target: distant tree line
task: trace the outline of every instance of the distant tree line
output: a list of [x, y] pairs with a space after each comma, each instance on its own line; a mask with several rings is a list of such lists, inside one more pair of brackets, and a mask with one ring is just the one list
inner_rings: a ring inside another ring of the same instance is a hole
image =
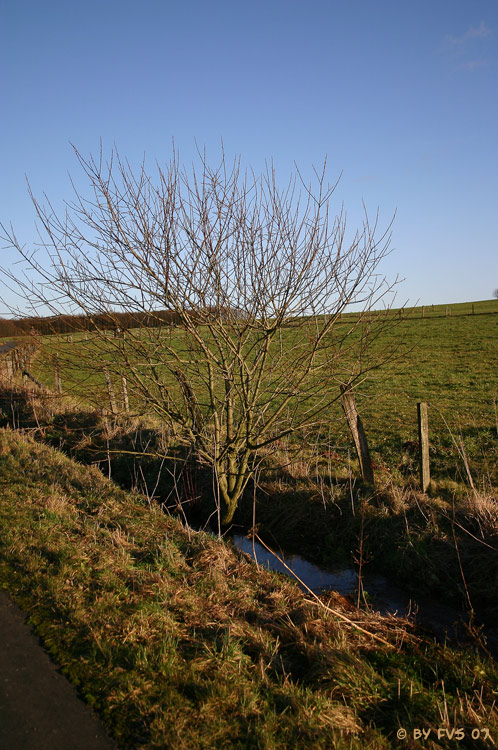
[[[135, 312], [105, 312], [89, 316], [81, 315], [64, 315], [45, 317], [38, 317], [32, 316], [23, 318], [5, 319], [0, 318], [0, 336], [7, 337], [23, 336], [33, 334], [42, 335], [67, 334], [82, 331], [123, 331], [134, 328], [154, 328], [181, 324], [181, 316], [179, 312], [172, 310], [160, 310], [148, 312], [139, 311]], [[221, 319], [226, 320], [235, 318], [239, 320], [243, 317], [241, 312], [233, 308], [229, 310], [222, 307], [209, 306], [204, 309], [202, 317], [197, 310], [191, 312], [192, 320], [204, 323], [209, 320]]]
[[21, 335], [22, 332], [20, 328], [16, 323], [16, 321], [5, 319], [0, 318], [0, 337], [12, 337], [16, 336]]
[[148, 313], [144, 312], [122, 312], [102, 313], [90, 316], [80, 315], [64, 315], [45, 317], [29, 317], [14, 319], [0, 319], [0, 336], [8, 337], [28, 335], [34, 333], [39, 335], [66, 334], [82, 331], [104, 330], [123, 331], [131, 328], [144, 327], [157, 327], [180, 324], [180, 316], [174, 311], [162, 310]]

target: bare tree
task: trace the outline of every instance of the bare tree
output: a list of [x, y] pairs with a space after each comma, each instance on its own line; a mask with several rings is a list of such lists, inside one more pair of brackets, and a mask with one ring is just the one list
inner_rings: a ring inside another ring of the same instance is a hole
[[[365, 214], [363, 226], [347, 243], [344, 213], [332, 218], [328, 212], [333, 189], [325, 184], [325, 170], [316, 173], [314, 186], [307, 186], [298, 174], [282, 189], [271, 167], [261, 176], [241, 171], [239, 160], [211, 168], [203, 157], [190, 172], [180, 167], [176, 154], [168, 168], [158, 167], [154, 181], [143, 164], [135, 171], [114, 152], [107, 163], [103, 157], [86, 159], [74, 150], [92, 189], [90, 197], [75, 189], [75, 197], [62, 218], [32, 195], [44, 246], [36, 252], [24, 249], [11, 229], [3, 232], [27, 264], [26, 276], [16, 279], [35, 312], [48, 309], [53, 314], [83, 314], [92, 324], [91, 334], [74, 341], [80, 367], [98, 369], [117, 382], [125, 376], [129, 401], [155, 413], [214, 470], [223, 508], [223, 524], [228, 524], [263, 452], [274, 443], [304, 428], [315, 427], [340, 394], [389, 354], [371, 348], [381, 326], [390, 324], [389, 310], [374, 317], [370, 311], [393, 288], [379, 274], [379, 264], [389, 251], [389, 229], [377, 236], [377, 219], [372, 225]], [[101, 324], [103, 312], [110, 318], [124, 311], [133, 322], [124, 335], [110, 336]], [[173, 312], [177, 326], [164, 327], [164, 310]], [[362, 311], [353, 316], [342, 315], [352, 303]]]
[[493, 293], [493, 296], [498, 299], [498, 289], [495, 289]]

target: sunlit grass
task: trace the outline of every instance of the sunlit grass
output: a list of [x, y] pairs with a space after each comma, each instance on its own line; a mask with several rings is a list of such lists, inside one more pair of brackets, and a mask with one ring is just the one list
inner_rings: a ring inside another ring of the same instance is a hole
[[[498, 371], [496, 367], [498, 344], [498, 299], [480, 302], [425, 307], [404, 311], [394, 327], [389, 328], [373, 341], [364, 365], [381, 360], [385, 352], [399, 346], [399, 356], [379, 369], [371, 371], [356, 387], [356, 399], [375, 461], [392, 469], [402, 465], [405, 443], [417, 441], [416, 405], [418, 401], [428, 401], [433, 477], [459, 479], [460, 449], [466, 450], [471, 472], [498, 483], [498, 463], [496, 456], [498, 433], [497, 401], [498, 397]], [[109, 406], [108, 390], [103, 371], [108, 361], [116, 405], [122, 409], [123, 398], [121, 378], [112, 374], [112, 361], [118, 361], [120, 348], [127, 345], [125, 340], [117, 339], [109, 332], [106, 339], [98, 340], [90, 334], [77, 333], [72, 336], [50, 337], [41, 340], [41, 348], [32, 368], [34, 375], [49, 388], [54, 386], [54, 353], [58, 354], [64, 393], [85, 405]], [[157, 370], [170, 389], [173, 398], [180, 398], [179, 386], [167, 368], [172, 365], [166, 346], [183, 358], [198, 356], [189, 352], [181, 330], [170, 327], [158, 331], [134, 331], [126, 335], [150, 350], [157, 352]], [[317, 426], [313, 440], [326, 452], [332, 445], [347, 450], [350, 441], [339, 400], [323, 413], [323, 427]], [[329, 395], [338, 395], [339, 372], [325, 371], [322, 377], [330, 384]], [[147, 412], [147, 403], [130, 389], [129, 403], [133, 412]], [[281, 346], [290, 351], [296, 342], [293, 326], [283, 330]], [[337, 331], [347, 331], [347, 314], [337, 325]], [[204, 409], [203, 388], [199, 380], [199, 402]], [[313, 401], [306, 401], [297, 409], [309, 408]], [[295, 445], [299, 447], [301, 436], [296, 435]], [[347, 371], [347, 356], [341, 366]], [[140, 351], [132, 356], [140, 360]]]
[[[439, 646], [417, 634], [406, 623], [355, 610], [349, 603], [331, 593], [327, 605], [392, 644], [383, 645], [311, 602], [292, 583], [256, 567], [217, 538], [188, 529], [136, 495], [124, 493], [94, 469], [85, 468], [53, 450], [8, 430], [1, 430], [2, 492], [0, 499], [0, 581], [24, 608], [47, 648], [84, 697], [99, 712], [122, 747], [134, 748], [290, 748], [383, 748], [398, 747], [397, 728], [438, 728], [445, 710], [457, 726], [487, 726], [495, 737], [498, 725], [494, 691], [497, 683], [496, 663], [466, 651]], [[439, 747], [454, 747], [450, 740], [442, 740]]]

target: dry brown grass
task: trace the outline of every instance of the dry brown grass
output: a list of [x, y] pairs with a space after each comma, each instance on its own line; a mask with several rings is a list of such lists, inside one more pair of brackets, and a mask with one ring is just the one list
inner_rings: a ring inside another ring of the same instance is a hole
[[[496, 666], [475, 656], [446, 650], [426, 640], [407, 622], [356, 609], [349, 601], [331, 593], [322, 600], [325, 607], [307, 599], [296, 585], [256, 566], [219, 539], [184, 528], [157, 508], [119, 490], [97, 471], [73, 463], [59, 453], [5, 430], [0, 435], [4, 490], [0, 504], [1, 546], [0, 578], [29, 612], [43, 639], [88, 701], [98, 709], [124, 747], [258, 747], [272, 749], [294, 747], [394, 748], [398, 716], [413, 726], [441, 722], [440, 709], [465, 720], [498, 725], [492, 694]], [[366, 635], [368, 629], [392, 645], [391, 649]]]

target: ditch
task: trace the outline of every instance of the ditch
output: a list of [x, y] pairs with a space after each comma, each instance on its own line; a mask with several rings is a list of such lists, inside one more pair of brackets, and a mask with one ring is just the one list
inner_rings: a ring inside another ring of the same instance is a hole
[[[447, 639], [461, 643], [468, 642], [472, 625], [469, 614], [429, 597], [412, 596], [407, 590], [394, 583], [384, 576], [373, 573], [368, 573], [362, 576], [360, 596], [375, 610], [383, 614], [410, 618], [419, 627], [431, 631], [439, 642], [443, 642]], [[287, 555], [279, 551], [278, 555], [285, 565], [280, 560], [257, 541], [242, 535], [234, 535], [231, 539], [238, 550], [250, 556], [257, 564], [296, 579], [302, 590], [310, 589], [316, 594], [322, 594], [332, 590], [344, 596], [357, 596], [359, 581], [358, 572], [351, 566], [345, 566], [328, 569], [314, 564], [297, 554]], [[498, 631], [494, 629], [482, 629], [483, 643], [494, 658], [498, 658]]]

